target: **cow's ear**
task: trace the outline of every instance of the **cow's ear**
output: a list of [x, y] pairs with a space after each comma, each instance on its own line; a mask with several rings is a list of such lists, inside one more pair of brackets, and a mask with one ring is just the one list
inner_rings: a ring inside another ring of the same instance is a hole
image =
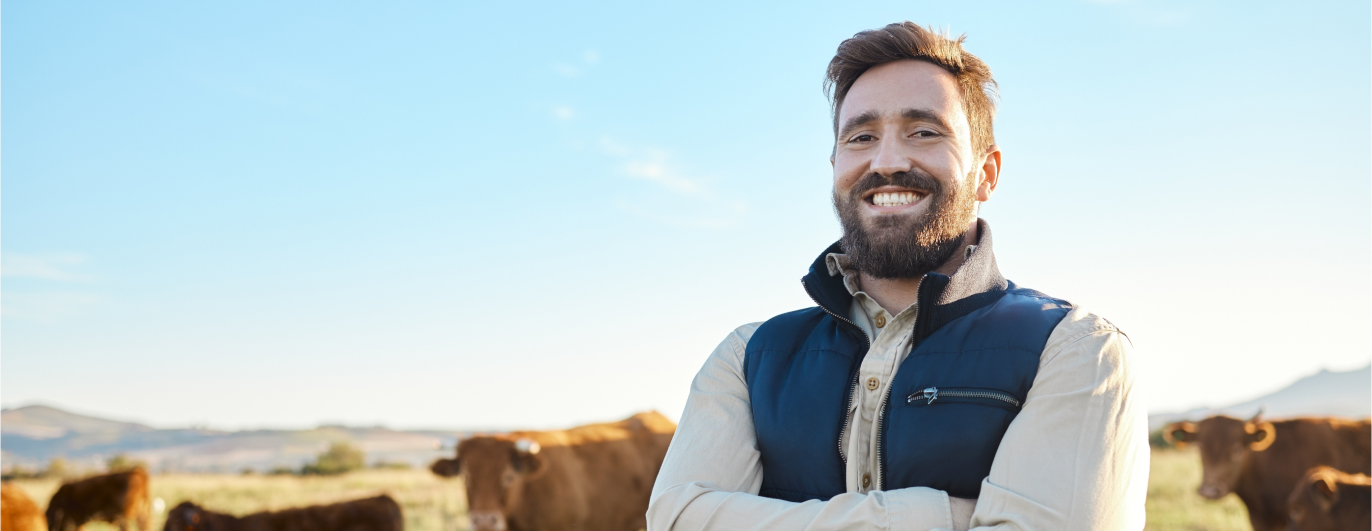
[[1320, 477], [1314, 482], [1313, 486], [1316, 502], [1324, 512], [1328, 512], [1334, 504], [1338, 501], [1339, 495], [1338, 489], [1336, 484], [1331, 477], [1326, 475]]
[[186, 522], [193, 525], [199, 524], [201, 519], [198, 508], [198, 507], [191, 505], [184, 508], [184, 517]]
[[429, 469], [437, 475], [443, 477], [452, 477], [460, 474], [460, 458], [454, 458], [452, 459], [441, 459], [434, 462]]
[[1164, 428], [1163, 433], [1164, 440], [1178, 449], [1182, 449], [1189, 443], [1195, 442], [1197, 435], [1196, 426], [1190, 422], [1178, 422], [1169, 425]]
[[1257, 422], [1249, 422], [1245, 424], [1245, 429], [1246, 433], [1245, 440], [1251, 450], [1256, 451], [1262, 451], [1268, 448], [1275, 440], [1276, 434], [1274, 425], [1271, 422], [1263, 421]]
[[515, 442], [512, 459], [512, 465], [515, 471], [524, 474], [528, 474], [533, 473], [541, 469], [543, 464], [543, 458], [540, 454], [541, 450], [541, 445], [535, 441], [528, 439], [520, 439]]

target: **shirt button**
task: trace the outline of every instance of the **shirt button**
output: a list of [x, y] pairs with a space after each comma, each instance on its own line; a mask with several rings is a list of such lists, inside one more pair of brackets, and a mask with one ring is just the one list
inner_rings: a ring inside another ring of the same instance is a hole
[[875, 326], [882, 329], [886, 323], [886, 319], [884, 315], [878, 315], [875, 319]]
[[864, 474], [862, 478], [862, 486], [865, 488], [870, 487], [871, 481], [870, 474]]
[[879, 386], [879, 380], [875, 377], [870, 377], [866, 383], [866, 387], [870, 390], [875, 391]]

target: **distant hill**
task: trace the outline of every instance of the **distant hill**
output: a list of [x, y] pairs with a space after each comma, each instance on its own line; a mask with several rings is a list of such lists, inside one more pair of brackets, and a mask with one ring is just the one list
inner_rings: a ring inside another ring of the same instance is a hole
[[1197, 420], [1219, 414], [1240, 418], [1249, 418], [1263, 408], [1265, 418], [1277, 418], [1307, 416], [1338, 416], [1360, 418], [1372, 415], [1372, 365], [1351, 371], [1336, 372], [1325, 370], [1300, 379], [1284, 388], [1248, 401], [1228, 406], [1215, 408], [1198, 408], [1182, 413], [1164, 413], [1149, 415], [1149, 429], [1157, 429], [1171, 422], [1182, 420]]
[[68, 412], [52, 407], [40, 405], [35, 405], [11, 410], [7, 409], [0, 413], [0, 431], [6, 434], [16, 434], [35, 439], [53, 439], [73, 435], [117, 434], [153, 431], [153, 428], [139, 424], [102, 419]]
[[349, 442], [366, 451], [369, 462], [406, 463], [412, 466], [424, 466], [441, 456], [450, 456], [455, 442], [463, 432], [438, 430], [422, 431], [400, 431], [377, 427], [324, 426], [305, 430], [253, 430], [233, 432], [203, 429], [157, 429], [141, 424], [104, 419], [72, 413], [48, 406], [35, 405], [0, 411], [0, 464], [7, 470], [16, 465], [37, 469], [58, 456], [78, 467], [98, 468], [109, 458], [120, 453], [144, 462], [156, 471], [192, 471], [237, 472], [244, 469], [263, 471], [276, 467], [296, 468], [312, 460], [334, 442]]

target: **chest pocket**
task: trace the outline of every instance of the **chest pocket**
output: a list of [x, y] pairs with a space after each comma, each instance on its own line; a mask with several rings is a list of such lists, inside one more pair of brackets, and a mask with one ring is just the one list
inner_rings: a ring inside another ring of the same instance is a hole
[[1022, 400], [1017, 396], [1005, 391], [993, 389], [969, 388], [946, 388], [941, 389], [936, 386], [931, 386], [906, 396], [906, 403], [915, 406], [933, 406], [937, 401], [939, 405], [958, 404], [975, 404], [995, 406], [1017, 413], [1020, 409]]
[[907, 359], [898, 372], [884, 418], [882, 449], [883, 453], [882, 488], [886, 490], [920, 486], [946, 491], [950, 496], [974, 498], [979, 495], [982, 480], [987, 476], [1004, 434], [1019, 412], [1037, 371], [1038, 352], [995, 349], [991, 351], [928, 354]]

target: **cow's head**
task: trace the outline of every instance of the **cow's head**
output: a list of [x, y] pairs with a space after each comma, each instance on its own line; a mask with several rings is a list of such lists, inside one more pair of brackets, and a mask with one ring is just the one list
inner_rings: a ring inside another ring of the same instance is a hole
[[191, 502], [182, 502], [170, 511], [163, 529], [167, 531], [194, 531], [203, 530], [207, 528], [203, 509]]
[[1180, 448], [1193, 443], [1199, 445], [1203, 467], [1203, 480], [1198, 492], [1201, 496], [1211, 499], [1218, 499], [1230, 493], [1237, 485], [1239, 477], [1252, 453], [1265, 450], [1274, 442], [1276, 434], [1273, 424], [1260, 419], [1260, 414], [1247, 421], [1221, 416], [1210, 417], [1198, 423], [1180, 422], [1169, 425], [1164, 429], [1164, 439]]
[[[1360, 495], [1366, 498], [1368, 480], [1366, 476], [1350, 476], [1341, 474], [1331, 467], [1320, 466], [1310, 470], [1302, 480], [1298, 483], [1288, 499], [1289, 530], [1302, 531], [1340, 530], [1348, 527], [1350, 522], [1357, 519], [1348, 514], [1357, 510], [1354, 503], [1339, 503], [1344, 500], [1355, 499]], [[1343, 492], [1346, 490], [1361, 491], [1360, 494]], [[1348, 479], [1352, 483], [1345, 483], [1340, 479]]]
[[468, 500], [468, 512], [474, 531], [499, 531], [507, 528], [506, 515], [519, 505], [523, 482], [540, 474], [545, 468], [539, 444], [529, 439], [504, 436], [478, 436], [461, 441], [458, 445], [456, 459], [441, 459], [432, 465], [431, 470], [440, 476], [449, 477], [461, 474], [464, 479]]

